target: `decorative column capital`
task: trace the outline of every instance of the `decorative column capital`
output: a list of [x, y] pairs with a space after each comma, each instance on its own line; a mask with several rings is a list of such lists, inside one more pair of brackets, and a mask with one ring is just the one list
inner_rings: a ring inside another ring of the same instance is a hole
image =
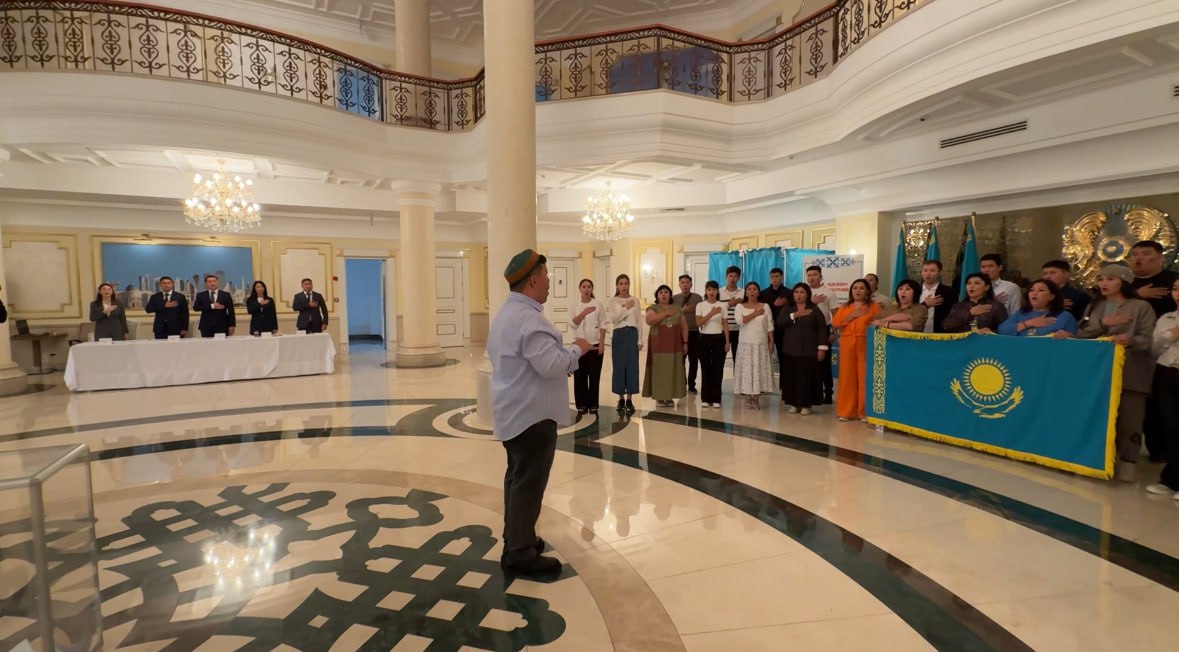
[[400, 181], [392, 183], [391, 188], [395, 194], [398, 210], [407, 206], [425, 206], [431, 208], [436, 208], [438, 194], [441, 190], [441, 185], [437, 183], [410, 181]]

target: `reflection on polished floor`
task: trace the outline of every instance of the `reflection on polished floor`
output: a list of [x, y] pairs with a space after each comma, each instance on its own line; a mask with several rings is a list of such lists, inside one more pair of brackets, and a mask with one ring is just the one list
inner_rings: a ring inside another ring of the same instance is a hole
[[[631, 419], [608, 410], [563, 429], [539, 531], [566, 567], [551, 583], [506, 576], [499, 565], [504, 452], [471, 414], [480, 349], [451, 350], [459, 364], [432, 370], [386, 369], [381, 351], [353, 351], [332, 376], [70, 395], [57, 374], [40, 378], [51, 390], [0, 400], [0, 451], [83, 442], [92, 448], [106, 648], [133, 650], [976, 650], [1168, 650], [1179, 633], [1179, 508], [1170, 498], [1150, 498], [1138, 487], [1087, 479], [849, 423], [837, 423], [828, 409], [808, 417], [786, 414], [768, 397], [761, 411], [743, 411], [729, 394], [722, 410], [701, 410], [692, 399], [656, 412], [648, 399]], [[30, 622], [10, 615], [28, 579], [27, 568], [10, 553], [23, 537], [9, 522], [0, 525], [0, 650], [24, 638]]]

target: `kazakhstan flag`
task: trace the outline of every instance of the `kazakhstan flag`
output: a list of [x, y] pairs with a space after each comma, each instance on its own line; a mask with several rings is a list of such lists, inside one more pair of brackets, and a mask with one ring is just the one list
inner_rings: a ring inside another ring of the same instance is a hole
[[873, 328], [869, 332], [870, 352], [867, 374], [869, 422], [935, 440], [1094, 477], [1112, 478], [1114, 459], [1114, 427], [1121, 390], [1124, 350], [1110, 341], [1014, 337], [976, 334], [926, 334]]
[[938, 231], [937, 220], [930, 228], [929, 239], [925, 255], [925, 260], [937, 261], [941, 262], [940, 245]]

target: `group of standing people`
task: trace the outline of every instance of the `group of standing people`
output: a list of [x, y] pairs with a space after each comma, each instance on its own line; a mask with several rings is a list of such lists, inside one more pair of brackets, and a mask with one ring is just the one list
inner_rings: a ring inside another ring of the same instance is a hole
[[[153, 333], [155, 339], [166, 339], [171, 336], [188, 337], [191, 311], [199, 312], [198, 330], [203, 338], [212, 338], [219, 334], [232, 336], [236, 329], [236, 313], [232, 294], [218, 288], [219, 278], [211, 274], [205, 277], [206, 290], [196, 294], [190, 311], [188, 299], [183, 293], [175, 290], [173, 278], [165, 276], [159, 280], [159, 291], [152, 295], [145, 306], [145, 313], [154, 314]], [[129, 333], [126, 310], [117, 300], [115, 288], [109, 283], [103, 283], [98, 286], [96, 298], [90, 304], [90, 321], [94, 323], [94, 339], [124, 340]], [[291, 303], [293, 310], [298, 313], [296, 328], [302, 332], [315, 333], [326, 331], [329, 321], [329, 313], [324, 297], [314, 290], [312, 280], [306, 278], [301, 281], [302, 291], [294, 296]], [[276, 303], [270, 296], [265, 282], [259, 280], [254, 283], [245, 303], [251, 317], [249, 331], [251, 335], [259, 336], [263, 333], [278, 334], [278, 323]]]

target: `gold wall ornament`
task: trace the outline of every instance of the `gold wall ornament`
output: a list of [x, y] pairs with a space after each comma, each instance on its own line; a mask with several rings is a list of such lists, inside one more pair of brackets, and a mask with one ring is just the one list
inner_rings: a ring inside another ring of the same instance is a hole
[[1084, 214], [1072, 224], [1065, 227], [1062, 236], [1062, 255], [1075, 267], [1077, 280], [1086, 286], [1094, 283], [1097, 271], [1102, 265], [1121, 262], [1126, 260], [1134, 243], [1144, 240], [1152, 240], [1160, 243], [1164, 248], [1164, 264], [1167, 268], [1174, 263], [1179, 252], [1179, 233], [1167, 214], [1154, 208], [1130, 204], [1118, 204]]

